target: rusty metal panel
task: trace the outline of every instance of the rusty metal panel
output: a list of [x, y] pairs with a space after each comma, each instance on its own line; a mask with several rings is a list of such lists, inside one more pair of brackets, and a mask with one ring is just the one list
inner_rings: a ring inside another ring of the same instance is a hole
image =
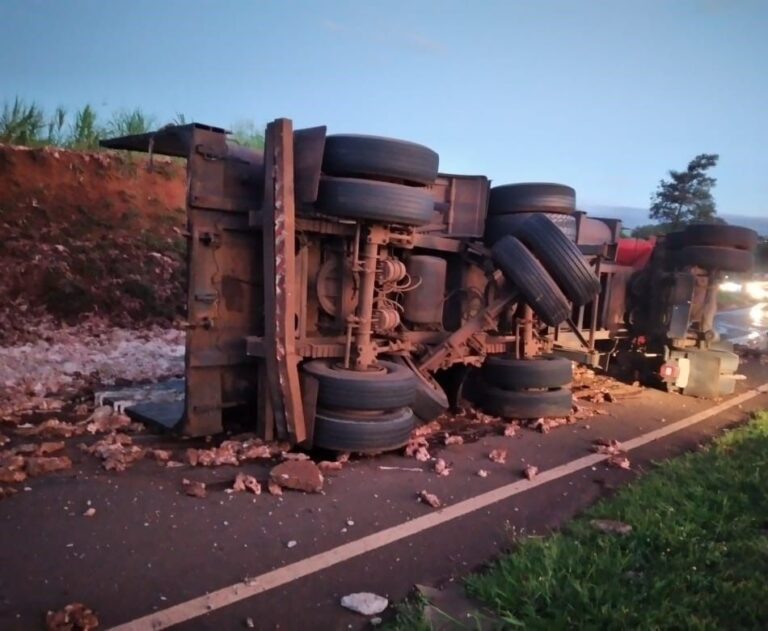
[[[222, 432], [225, 413], [247, 418], [255, 414], [257, 389], [256, 369], [246, 356], [246, 337], [260, 335], [263, 328], [263, 302], [260, 274], [261, 243], [258, 234], [249, 230], [247, 209], [259, 203], [257, 187], [242, 187], [245, 164], [242, 160], [212, 159], [211, 154], [194, 149], [203, 146], [227, 153], [225, 132], [194, 128], [188, 162], [189, 195], [188, 200], [188, 326], [186, 340], [186, 412], [182, 427], [188, 435], [206, 435]], [[201, 206], [193, 190], [204, 190], [207, 198]], [[260, 165], [251, 162], [251, 178], [260, 174]]]
[[113, 138], [103, 140], [99, 142], [100, 146], [111, 149], [137, 151], [169, 156], [187, 158], [189, 155], [195, 130], [202, 129], [221, 134], [225, 133], [225, 129], [196, 123], [182, 125], [168, 125], [156, 131]]
[[189, 206], [214, 210], [239, 211], [247, 211], [257, 208], [261, 203], [264, 165], [262, 154], [237, 146], [229, 146], [224, 132], [202, 129], [195, 129], [190, 147], [189, 165], [195, 167], [195, 171], [190, 173], [188, 200]]
[[293, 133], [294, 143], [294, 175], [295, 199], [297, 204], [313, 204], [317, 199], [326, 135], [326, 126], [298, 130]]
[[296, 268], [293, 140], [292, 123], [287, 119], [279, 119], [267, 125], [266, 136], [264, 201], [262, 208], [264, 310], [270, 317], [264, 332], [264, 345], [268, 386], [275, 422], [279, 432], [284, 429], [295, 443], [301, 443], [308, 439], [298, 369], [300, 358], [296, 350]]
[[[485, 227], [490, 181], [484, 176], [467, 176], [440, 174], [436, 181], [430, 188], [432, 194], [435, 200], [435, 210], [440, 213], [441, 225], [437, 231], [446, 235], [457, 238], [477, 238], [482, 237]], [[427, 231], [433, 231], [430, 225]]]

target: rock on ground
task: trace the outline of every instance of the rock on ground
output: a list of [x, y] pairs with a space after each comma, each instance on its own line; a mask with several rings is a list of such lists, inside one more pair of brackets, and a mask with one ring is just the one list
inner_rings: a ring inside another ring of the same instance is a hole
[[347, 595], [341, 598], [341, 605], [348, 609], [367, 616], [372, 616], [382, 612], [388, 607], [388, 600], [385, 598], [376, 594], [367, 592], [360, 592]]
[[288, 460], [274, 467], [270, 472], [270, 480], [281, 487], [300, 491], [318, 493], [322, 491], [324, 479], [320, 470], [316, 464], [309, 460]]

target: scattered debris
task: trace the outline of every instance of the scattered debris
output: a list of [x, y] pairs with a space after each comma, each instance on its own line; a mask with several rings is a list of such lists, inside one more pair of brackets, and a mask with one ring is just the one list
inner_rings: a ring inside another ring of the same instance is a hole
[[29, 437], [30, 436], [36, 436], [66, 438], [81, 434], [85, 431], [84, 427], [61, 421], [57, 419], [49, 419], [38, 425], [26, 427], [19, 426], [15, 431], [17, 435]]
[[239, 466], [239, 461], [233, 448], [229, 445], [222, 443], [221, 447], [208, 449], [187, 449], [186, 454], [187, 462], [192, 466], [202, 466], [206, 467], [226, 465]]
[[10, 487], [0, 487], [0, 500], [4, 499], [13, 495], [18, 492], [16, 488]]
[[144, 457], [145, 450], [137, 446], [133, 445], [133, 440], [125, 434], [119, 433], [113, 433], [89, 446], [81, 443], [80, 448], [87, 453], [91, 454], [101, 459], [103, 468], [108, 471], [113, 470], [119, 472], [123, 471], [136, 462]]
[[538, 467], [529, 464], [525, 468], [523, 472], [524, 476], [529, 480], [532, 480], [538, 475], [539, 471]]
[[415, 460], [422, 462], [426, 462], [430, 460], [431, 456], [428, 450], [424, 447], [420, 447], [415, 454]]
[[442, 425], [441, 424], [440, 419], [437, 419], [425, 424], [417, 426], [412, 433], [412, 437], [424, 437], [431, 436], [437, 432], [441, 430]]
[[256, 495], [260, 495], [262, 490], [260, 483], [253, 476], [242, 473], [238, 473], [234, 481], [232, 488], [233, 491], [238, 492], [250, 491]]
[[10, 442], [10, 438], [0, 433], [0, 447], [4, 446]]
[[429, 493], [425, 490], [423, 490], [419, 493], [418, 498], [421, 502], [429, 505], [434, 508], [438, 508], [441, 506], [441, 502], [438, 497], [434, 494]]
[[366, 616], [373, 616], [383, 612], [389, 605], [388, 599], [373, 593], [365, 592], [360, 592], [347, 595], [341, 598], [341, 606], [352, 611], [359, 613]]
[[487, 470], [481, 469], [477, 471], [477, 475], [482, 478], [487, 478], [489, 474], [489, 473]]
[[595, 452], [610, 455], [618, 455], [623, 453], [620, 441], [613, 439], [609, 439], [597, 438], [593, 443], [593, 448]]
[[488, 458], [492, 461], [499, 464], [504, 464], [506, 461], [507, 453], [507, 449], [495, 449], [490, 452]]
[[431, 457], [427, 448], [428, 444], [427, 440], [422, 436], [417, 436], [411, 438], [405, 448], [405, 455], [409, 457], [413, 457], [421, 462], [426, 462], [431, 459]]
[[0, 452], [0, 483], [16, 483], [24, 481], [27, 475], [24, 469], [25, 460], [23, 456], [15, 454], [11, 451]]
[[237, 466], [244, 461], [259, 459], [265, 459], [284, 454], [296, 460], [309, 459], [305, 454], [286, 454], [287, 443], [265, 443], [258, 438], [243, 440], [225, 440], [217, 447], [206, 449], [187, 449], [186, 456], [188, 463], [193, 466], [202, 466], [209, 467], [227, 465]]
[[49, 631], [91, 631], [99, 627], [99, 620], [93, 611], [81, 603], [72, 603], [65, 606], [62, 610], [56, 611], [48, 611], [46, 617], [46, 626]]
[[451, 468], [447, 464], [445, 460], [439, 457], [434, 464], [434, 471], [440, 476], [447, 476], [451, 473]]
[[96, 509], [93, 507], [89, 507], [83, 514], [84, 517], [93, 517], [96, 513]]
[[315, 463], [310, 460], [289, 461], [281, 463], [270, 470], [270, 480], [275, 483], [284, 488], [308, 492], [318, 493], [322, 491], [324, 479], [322, 473]]
[[[154, 381], [165, 376], [184, 374], [184, 330], [155, 327], [140, 329], [119, 328], [111, 325], [104, 318], [87, 317], [75, 326], [68, 326], [51, 319], [25, 324], [22, 338], [0, 348], [0, 382], [5, 387], [0, 399], [0, 415], [39, 409], [51, 410], [61, 407], [62, 401], [51, 396], [84, 392], [93, 382], [94, 375], [103, 385], [114, 384], [117, 379]], [[47, 256], [38, 252], [36, 256], [49, 265], [53, 259], [60, 260], [62, 255], [58, 253]], [[125, 312], [126, 301], [132, 300], [122, 291], [120, 300], [115, 302], [115, 307]], [[116, 252], [110, 249], [108, 256], [111, 264]], [[116, 286], [114, 277], [109, 276], [110, 285]], [[56, 272], [67, 276], [71, 271]], [[131, 257], [130, 252], [117, 255]]]
[[445, 434], [444, 441], [445, 446], [454, 445], [460, 445], [464, 444], [464, 440], [462, 436], [454, 435]]
[[111, 406], [104, 405], [96, 408], [91, 416], [84, 422], [85, 428], [91, 434], [111, 432], [126, 428], [132, 424], [131, 418], [123, 414], [116, 413]]
[[290, 540], [286, 543], [286, 547], [290, 549], [291, 548], [295, 547], [297, 544], [298, 543], [294, 540]]
[[299, 452], [295, 453], [283, 451], [281, 454], [281, 458], [284, 460], [289, 460], [298, 461], [309, 460], [310, 456], [305, 453]]
[[[155, 460], [159, 463], [164, 464], [168, 467], [171, 460], [172, 455], [172, 450], [167, 450], [155, 448], [147, 450], [147, 454], [151, 456]], [[177, 463], [180, 465], [183, 463]]]
[[633, 530], [632, 526], [626, 523], [620, 521], [603, 519], [594, 519], [589, 522], [594, 528], [602, 532], [623, 535], [629, 535]]
[[25, 466], [26, 471], [29, 476], [34, 477], [71, 468], [73, 462], [66, 456], [59, 457], [31, 457], [26, 459]]
[[336, 458], [336, 462], [339, 462], [343, 464], [349, 461], [350, 457], [350, 453], [348, 452], [343, 452], [339, 454], [338, 454]]
[[12, 449], [12, 452], [18, 455], [26, 455], [24, 456], [32, 455], [36, 453], [39, 445], [32, 443], [25, 443], [20, 445], [19, 445]]
[[253, 618], [249, 617], [248, 616], [245, 620], [245, 626], [248, 628], [255, 628], [255, 624]]
[[283, 494], [282, 487], [278, 484], [270, 480], [268, 483], [268, 491], [271, 495], [276, 496], [282, 496]]
[[512, 437], [518, 434], [519, 425], [515, 423], [510, 423], [505, 426], [503, 434], [506, 437]]
[[321, 461], [317, 464], [319, 469], [324, 472], [331, 471], [338, 471], [342, 469], [344, 463], [337, 461]]
[[207, 494], [206, 485], [205, 483], [197, 481], [192, 481], [185, 478], [182, 482], [183, 489], [186, 495], [199, 498], [205, 498]]
[[623, 469], [627, 470], [631, 469], [631, 464], [629, 458], [625, 455], [621, 454], [617, 454], [609, 457], [606, 462], [611, 467]]
[[420, 472], [425, 471], [421, 468], [417, 467], [405, 467], [393, 466], [379, 465], [378, 468], [380, 470], [397, 471]]
[[50, 441], [48, 442], [44, 442], [36, 446], [34, 453], [37, 456], [45, 456], [61, 451], [65, 448], [65, 443], [62, 441], [58, 441], [54, 442]]
[[551, 418], [543, 418], [537, 419], [534, 423], [530, 425], [531, 429], [537, 430], [541, 433], [547, 433], [556, 427], [575, 422], [575, 418], [569, 417], [553, 417]]

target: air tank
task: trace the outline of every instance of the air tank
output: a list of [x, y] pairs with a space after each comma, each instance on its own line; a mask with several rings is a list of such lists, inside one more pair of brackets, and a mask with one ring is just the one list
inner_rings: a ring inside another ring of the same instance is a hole
[[439, 257], [423, 255], [416, 255], [407, 260], [407, 268], [411, 281], [418, 286], [404, 294], [403, 306], [405, 319], [410, 322], [420, 324], [442, 324], [442, 319], [447, 269], [447, 261]]

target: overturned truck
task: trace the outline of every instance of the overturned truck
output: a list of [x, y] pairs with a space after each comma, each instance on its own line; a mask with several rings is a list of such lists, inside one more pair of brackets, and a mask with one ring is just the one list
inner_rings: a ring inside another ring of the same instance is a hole
[[[277, 119], [266, 127], [264, 152], [250, 150], [230, 142], [224, 129], [197, 124], [164, 127], [156, 132], [106, 140], [104, 147], [186, 158], [188, 171], [188, 301], [185, 396], [179, 403], [137, 405], [127, 412], [191, 435], [217, 434], [229, 420], [250, 427], [264, 439], [281, 438], [305, 446], [373, 453], [403, 446], [417, 423], [433, 419], [465, 397], [490, 414], [520, 419], [568, 415], [571, 411], [572, 359], [597, 366], [621, 350], [656, 359], [651, 372], [672, 389], [701, 377], [696, 357], [728, 351], [714, 348], [710, 317], [718, 268], [703, 256], [694, 261], [667, 246], [648, 248], [620, 238], [620, 221], [592, 219], [576, 211], [574, 189], [560, 184], [523, 183], [491, 187], [487, 177], [441, 174], [436, 152], [418, 144], [375, 136], [327, 135], [324, 127], [294, 130], [290, 119]], [[715, 382], [692, 394], [726, 393], [739, 360], [730, 354], [704, 377]], [[677, 249], [690, 255], [691, 242], [686, 236]]]

